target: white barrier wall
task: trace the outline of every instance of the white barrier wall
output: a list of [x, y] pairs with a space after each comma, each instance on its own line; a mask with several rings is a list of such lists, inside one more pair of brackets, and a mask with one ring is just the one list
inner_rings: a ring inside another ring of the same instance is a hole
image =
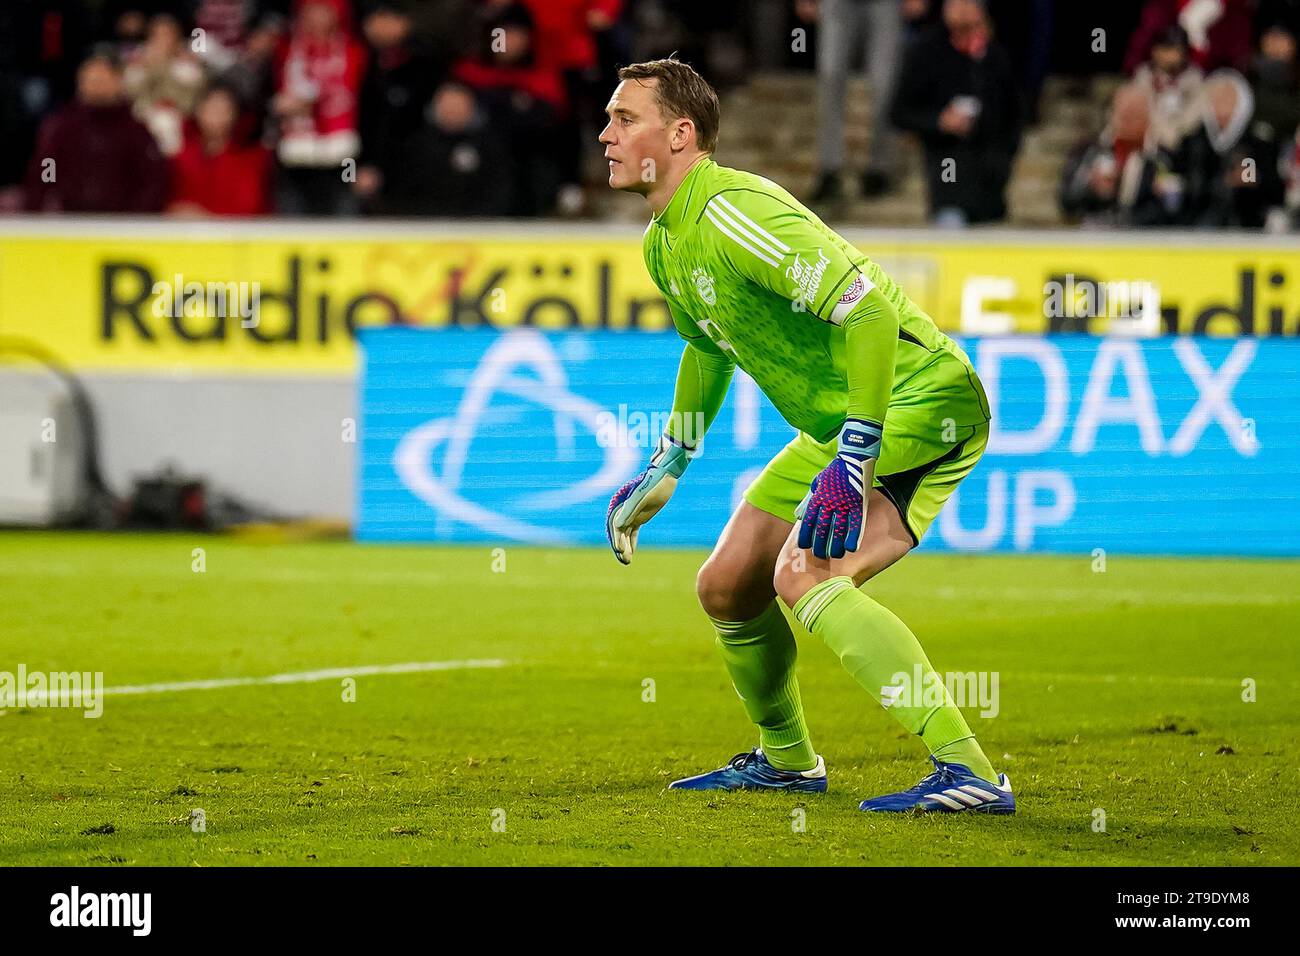
[[350, 520], [353, 513], [354, 444], [344, 440], [347, 420], [354, 419], [355, 385], [353, 376], [315, 378], [183, 377], [152, 375], [91, 375], [82, 376], [97, 415], [101, 464], [106, 482], [116, 494], [126, 494], [133, 478], [171, 463], [181, 472], [203, 477], [212, 489], [234, 495], [246, 504], [288, 516]]

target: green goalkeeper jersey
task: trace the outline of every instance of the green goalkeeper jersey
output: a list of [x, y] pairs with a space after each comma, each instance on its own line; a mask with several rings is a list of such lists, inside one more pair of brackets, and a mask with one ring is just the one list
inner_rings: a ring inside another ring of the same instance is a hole
[[644, 235], [643, 254], [649, 273], [668, 303], [676, 329], [688, 345], [682, 375], [730, 374], [733, 365], [745, 370], [790, 425], [822, 442], [835, 436], [848, 416], [884, 422], [887, 408], [934, 403], [958, 427], [989, 421], [988, 408], [975, 396], [974, 376], [967, 355], [876, 265], [779, 186], [763, 177], [721, 166], [706, 156], [693, 166], [662, 213], [652, 219]]

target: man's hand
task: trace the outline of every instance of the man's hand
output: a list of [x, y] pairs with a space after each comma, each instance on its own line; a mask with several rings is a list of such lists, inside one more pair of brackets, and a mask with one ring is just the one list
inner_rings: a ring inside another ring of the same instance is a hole
[[938, 120], [938, 127], [941, 132], [963, 139], [970, 135], [974, 127], [974, 117], [967, 111], [955, 104], [951, 103], [940, 113]]
[[699, 447], [689, 448], [666, 434], [661, 437], [647, 469], [625, 484], [612, 496], [607, 513], [606, 524], [607, 538], [617, 559], [625, 565], [630, 564], [636, 545], [639, 528], [660, 511], [670, 498], [692, 457], [698, 454]]
[[878, 423], [857, 419], [847, 419], [840, 433], [837, 456], [812, 482], [810, 491], [796, 511], [795, 517], [801, 519], [798, 546], [804, 549], [811, 548], [815, 557], [837, 559], [857, 550], [866, 515], [867, 501], [875, 461], [878, 457], [883, 429]]

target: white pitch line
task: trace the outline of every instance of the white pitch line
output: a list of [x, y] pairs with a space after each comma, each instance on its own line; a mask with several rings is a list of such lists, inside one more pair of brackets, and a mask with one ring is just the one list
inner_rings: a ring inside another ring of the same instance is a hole
[[[1121, 685], [1154, 684], [1181, 686], [1229, 687], [1241, 687], [1241, 681], [1235, 678], [1217, 678], [1194, 676], [1151, 674], [1097, 674], [1021, 671], [1006, 670], [999, 672], [1002, 679], [1067, 683], [1097, 683]], [[1288, 686], [1281, 682], [1270, 682], [1277, 686]]]
[[103, 694], [144, 694], [216, 689], [242, 686], [305, 683], [352, 677], [482, 668], [495, 668], [507, 666], [507, 662], [499, 659], [469, 659], [465, 660], [434, 661], [324, 669], [312, 671], [279, 674], [257, 677], [232, 678], [109, 687], [103, 689]]

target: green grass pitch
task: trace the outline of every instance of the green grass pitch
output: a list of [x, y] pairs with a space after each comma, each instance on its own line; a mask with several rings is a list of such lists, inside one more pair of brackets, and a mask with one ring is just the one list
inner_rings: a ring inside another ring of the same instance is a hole
[[[1296, 740], [1300, 737], [1300, 563], [1111, 558], [1100, 574], [1089, 557], [911, 556], [868, 587], [916, 630], [939, 671], [997, 671], [1001, 712], [991, 720], [966, 711], [995, 763], [1013, 778], [1021, 810], [1015, 817], [870, 817], [855, 810], [860, 798], [912, 785], [927, 768], [923, 750], [843, 672], [832, 654], [799, 629], [801, 683], [815, 746], [829, 761], [830, 793], [814, 796], [668, 793], [669, 779], [716, 766], [757, 739], [726, 677], [692, 587], [703, 552], [643, 551], [624, 569], [605, 551], [475, 547], [389, 547], [330, 542], [264, 544], [228, 537], [0, 534], [0, 671], [102, 671], [108, 687], [271, 675], [424, 661], [501, 660], [499, 667], [357, 677], [354, 701], [346, 701], [342, 679], [108, 696], [99, 720], [65, 708], [10, 709], [0, 720], [0, 864], [110, 865], [569, 864], [1155, 864], [1300, 864], [1300, 828], [1295, 827]], [[192, 548], [205, 548], [206, 571], [194, 572]], [[1244, 680], [1255, 681], [1257, 700], [1243, 701]], [[204, 811], [205, 833], [190, 824], [193, 809]]]

